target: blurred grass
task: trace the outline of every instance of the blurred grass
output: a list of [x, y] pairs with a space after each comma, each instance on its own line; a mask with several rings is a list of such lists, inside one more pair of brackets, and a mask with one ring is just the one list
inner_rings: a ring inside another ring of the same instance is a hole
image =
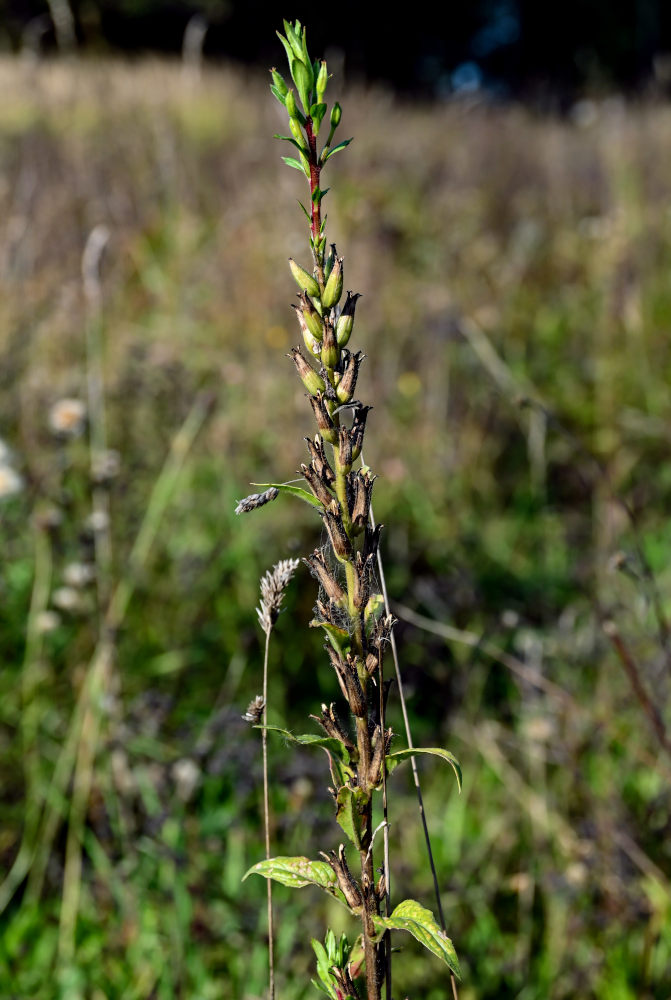
[[[0, 508], [0, 777], [4, 787], [0, 857], [6, 874], [43, 806], [54, 816], [53, 843], [40, 830], [30, 868], [0, 917], [0, 993], [10, 997], [257, 998], [264, 993], [263, 886], [239, 877], [261, 854], [259, 740], [239, 718], [260, 687], [261, 649], [255, 618], [259, 576], [279, 558], [308, 552], [319, 540], [308, 510], [279, 502], [243, 519], [232, 514], [249, 481], [290, 480], [302, 457], [311, 419], [285, 353], [296, 340], [286, 259], [304, 246], [300, 175], [284, 168], [271, 137], [282, 122], [263, 81], [221, 68], [194, 79], [169, 63], [46, 63], [36, 67], [0, 61], [0, 428], [27, 488]], [[416, 742], [447, 745], [462, 761], [466, 787], [460, 799], [440, 766], [422, 767], [449, 927], [465, 970], [461, 998], [656, 998], [671, 994], [669, 767], [599, 622], [615, 619], [657, 707], [668, 716], [669, 646], [654, 610], [671, 619], [669, 502], [671, 193], [669, 107], [602, 102], [589, 128], [508, 108], [399, 105], [387, 93], [351, 91], [342, 97], [351, 152], [332, 161], [331, 234], [346, 257], [346, 286], [365, 293], [357, 311], [357, 342], [367, 353], [358, 395], [374, 404], [365, 459], [380, 474], [375, 498], [392, 598], [425, 617], [476, 634], [475, 644], [398, 625]], [[91, 229], [102, 222], [112, 233], [104, 264], [105, 389], [110, 445], [121, 454], [121, 473], [111, 488], [113, 575], [134, 585], [104, 699], [92, 703], [102, 722], [83, 837], [83, 866], [74, 952], [65, 962], [59, 925], [71, 787], [53, 788], [54, 768], [72, 733], [99, 637], [93, 594], [26, 652], [26, 625], [35, 579], [35, 543], [48, 544], [50, 594], [62, 584], [66, 565], [91, 558], [90, 489], [85, 442], [58, 443], [48, 430], [48, 408], [61, 397], [85, 395], [85, 314], [80, 257]], [[296, 729], [335, 690], [316, 636], [306, 631], [314, 588], [305, 575], [290, 590], [273, 649], [271, 720]], [[314, 853], [337, 843], [322, 760], [278, 748], [273, 759], [277, 853]], [[320, 936], [328, 908], [321, 898], [278, 888], [280, 995], [310, 997], [308, 936]], [[129, 575], [130, 552], [173, 438], [202, 392], [212, 400], [143, 568]], [[392, 780], [393, 892], [434, 903], [408, 774]], [[397, 994], [439, 1000], [448, 994], [442, 970], [404, 940]], [[526, 680], [491, 655], [497, 649], [552, 685]], [[58, 527], [34, 529], [47, 507], [60, 513]]]

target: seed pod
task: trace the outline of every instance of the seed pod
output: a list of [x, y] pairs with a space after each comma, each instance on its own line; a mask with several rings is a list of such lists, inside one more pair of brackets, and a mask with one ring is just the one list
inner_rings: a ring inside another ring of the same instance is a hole
[[328, 256], [325, 262], [324, 269], [324, 273], [326, 281], [327, 280], [333, 268], [333, 266], [337, 257], [336, 244], [334, 243], [330, 245], [330, 251]]
[[320, 291], [317, 280], [303, 268], [292, 259], [294, 258], [289, 258], [290, 268], [293, 276], [301, 290], [305, 290], [307, 294], [313, 297], [319, 297]]
[[335, 712], [333, 702], [328, 706], [322, 703], [320, 716], [311, 715], [310, 718], [314, 719], [323, 728], [327, 735], [338, 740], [348, 747], [353, 746], [352, 741], [344, 730]]
[[329, 487], [335, 483], [335, 474], [326, 457], [323, 442], [320, 436], [316, 434], [314, 441], [309, 438], [305, 437], [312, 460], [312, 464], [320, 477]]
[[323, 339], [323, 323], [320, 315], [306, 291], [299, 293], [300, 309], [306, 324], [307, 328], [313, 337], [320, 341]]
[[292, 308], [295, 309], [301, 331], [305, 345], [309, 353], [313, 356], [318, 357], [320, 353], [320, 344], [313, 336], [308, 329], [304, 315], [300, 307], [292, 303]]
[[352, 546], [344, 527], [341, 515], [331, 510], [327, 510], [322, 514], [335, 555], [341, 561], [349, 561], [352, 554]]
[[312, 406], [314, 415], [320, 432], [324, 440], [331, 444], [335, 443], [337, 435], [333, 422], [327, 408], [323, 393], [319, 392], [314, 396], [308, 397]]
[[336, 651], [330, 643], [327, 643], [325, 647], [329, 656], [332, 665], [335, 671], [341, 691], [346, 701], [348, 697], [346, 685], [344, 677], [344, 662], [341, 656]]
[[382, 737], [381, 727], [378, 724], [375, 728], [372, 742], [373, 744], [373, 751], [367, 776], [369, 785], [375, 787], [381, 782], [382, 772], [381, 774], [384, 752], [384, 745], [385, 741]]
[[344, 665], [344, 680], [347, 692], [347, 700], [351, 711], [354, 716], [360, 718], [365, 718], [367, 714], [367, 705], [365, 695], [359, 679], [355, 661], [349, 653], [347, 659]]
[[339, 359], [339, 352], [332, 323], [328, 319], [324, 322], [323, 333], [323, 340], [321, 350], [321, 359], [323, 364], [331, 370], [335, 368]]
[[317, 75], [316, 84], [317, 102], [322, 103], [328, 80], [327, 62], [322, 59], [319, 71]]
[[345, 367], [340, 380], [336, 387], [336, 393], [338, 401], [342, 404], [350, 402], [354, 394], [360, 365], [364, 356], [360, 350], [354, 354], [343, 350], [342, 354], [346, 355]]
[[342, 110], [340, 105], [337, 101], [333, 106], [331, 113], [330, 120], [331, 127], [335, 129], [340, 123], [342, 115]]
[[345, 303], [336, 324], [336, 337], [338, 345], [342, 347], [346, 345], [350, 338], [353, 327], [356, 304], [360, 294], [353, 294], [348, 290]]
[[368, 412], [373, 408], [370, 406], [360, 406], [357, 407], [354, 417], [351, 430], [352, 448], [352, 456], [353, 460], [359, 457], [363, 444], [366, 423]]
[[369, 554], [376, 555], [378, 550], [380, 533], [384, 525], [378, 524], [374, 529], [367, 523], [365, 530], [364, 542], [362, 551], [363, 559], [367, 558]]
[[354, 582], [353, 602], [356, 609], [360, 611], [366, 607], [370, 594], [371, 572], [374, 555], [370, 553], [364, 561], [359, 551], [356, 555], [355, 565]]
[[338, 303], [342, 293], [343, 283], [343, 257], [336, 257], [321, 298], [322, 305], [324, 309], [329, 309]]
[[328, 507], [333, 499], [332, 494], [317, 474], [311, 462], [310, 466], [306, 466], [305, 464], [301, 464], [300, 471], [308, 483], [313, 494], [325, 507]]
[[341, 426], [338, 431], [338, 447], [337, 460], [340, 469], [347, 473], [350, 471], [352, 462], [352, 449], [350, 432], [346, 427]]
[[349, 480], [351, 491], [351, 519], [354, 526], [359, 531], [364, 529], [368, 521], [373, 485], [375, 478], [367, 470], [364, 474], [360, 472], [350, 473]]
[[349, 907], [356, 912], [360, 912], [363, 902], [361, 891], [349, 870], [345, 856], [344, 845], [340, 844], [337, 857], [334, 851], [330, 851], [328, 855], [323, 852], [319, 852], [330, 865], [335, 873], [341, 890]]
[[324, 391], [325, 385], [322, 379], [305, 358], [298, 347], [291, 348], [291, 356], [300, 378], [308, 392], [313, 396], [320, 392]]

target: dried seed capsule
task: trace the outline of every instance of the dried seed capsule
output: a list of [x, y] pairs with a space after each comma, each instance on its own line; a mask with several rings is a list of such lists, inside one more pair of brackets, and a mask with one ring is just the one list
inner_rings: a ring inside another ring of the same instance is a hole
[[338, 303], [342, 293], [343, 283], [343, 257], [336, 257], [321, 298], [322, 305], [324, 309], [329, 309]]
[[320, 436], [316, 434], [314, 441], [309, 438], [305, 437], [311, 456], [313, 465], [317, 473], [328, 486], [332, 486], [335, 482], [335, 474], [326, 457], [323, 442]]
[[376, 477], [367, 472], [363, 472], [350, 473], [349, 480], [351, 491], [351, 517], [354, 527], [360, 531], [364, 529], [368, 521], [373, 484]]
[[335, 712], [333, 702], [328, 706], [322, 703], [320, 716], [311, 715], [310, 718], [314, 719], [323, 728], [327, 735], [340, 741], [346, 746], [352, 746], [352, 742], [344, 730]]
[[309, 467], [302, 463], [299, 470], [308, 483], [315, 497], [326, 507], [330, 505], [333, 497], [326, 485], [319, 476], [311, 463]]
[[336, 457], [340, 469], [346, 473], [350, 471], [352, 462], [352, 448], [350, 432], [346, 427], [340, 426], [338, 434], [338, 452]]
[[341, 515], [328, 510], [322, 514], [334, 552], [337, 558], [342, 561], [349, 561], [352, 554], [352, 546], [345, 530]]
[[345, 856], [344, 845], [340, 844], [337, 857], [334, 851], [330, 851], [328, 855], [324, 852], [320, 852], [324, 859], [329, 863], [337, 877], [338, 883], [348, 905], [356, 912], [360, 912], [363, 902], [361, 891], [349, 870]]
[[336, 441], [336, 430], [328, 410], [323, 394], [319, 392], [314, 396], [308, 397], [312, 406], [318, 428], [324, 440], [332, 444]]
[[344, 370], [340, 379], [336, 387], [336, 393], [338, 401], [342, 404], [347, 403], [351, 401], [354, 393], [358, 376], [358, 371], [364, 356], [361, 350], [353, 354], [345, 350], [341, 353], [345, 356]]
[[378, 524], [374, 529], [367, 523], [365, 530], [364, 542], [362, 551], [362, 555], [365, 560], [371, 554], [376, 555], [378, 550], [380, 533], [384, 525]]
[[301, 290], [305, 290], [307, 294], [313, 297], [319, 297], [320, 291], [318, 283], [314, 277], [291, 258], [289, 258], [290, 268], [293, 276]]
[[295, 347], [291, 349], [291, 356], [300, 378], [308, 392], [314, 396], [319, 392], [323, 392], [325, 388], [325, 384], [322, 379], [303, 356], [299, 348]]
[[330, 369], [334, 369], [338, 362], [339, 358], [339, 352], [332, 323], [327, 319], [324, 324], [323, 340], [321, 350], [321, 359], [323, 364]]
[[367, 416], [372, 407], [361, 405], [357, 407], [354, 417], [351, 430], [352, 450], [352, 459], [354, 460], [359, 457], [363, 444]]
[[374, 555], [370, 553], [364, 561], [359, 551], [356, 556], [355, 564], [354, 583], [353, 602], [358, 611], [366, 607], [370, 594], [371, 572]]
[[367, 714], [367, 707], [365, 695], [360, 682], [356, 666], [356, 661], [349, 653], [343, 669], [343, 677], [347, 692], [347, 699], [351, 712], [355, 717], [364, 718]]
[[356, 303], [361, 294], [353, 294], [348, 290], [345, 303], [336, 324], [336, 337], [338, 345], [342, 347], [346, 345], [350, 338], [353, 327]]

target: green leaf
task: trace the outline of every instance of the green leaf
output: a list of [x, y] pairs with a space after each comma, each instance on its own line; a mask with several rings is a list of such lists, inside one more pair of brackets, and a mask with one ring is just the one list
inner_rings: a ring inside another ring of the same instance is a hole
[[350, 764], [350, 755], [344, 744], [339, 740], [333, 737], [324, 737], [314, 734], [306, 734], [296, 735], [287, 730], [277, 726], [269, 725], [264, 727], [260, 725], [253, 727], [281, 733], [285, 738], [294, 743], [305, 746], [317, 746], [325, 749], [334, 754], [342, 763], [346, 765]]
[[266, 489], [273, 487], [280, 491], [294, 496], [319, 510], [323, 510], [323, 505], [311, 494], [299, 487], [286, 484], [266, 484], [252, 483], [251, 485], [262, 487]]
[[326, 162], [331, 156], [347, 147], [351, 143], [352, 139], [352, 138], [344, 140], [339, 143], [334, 147], [328, 150], [324, 156], [323, 152], [321, 158], [322, 164]]
[[323, 627], [330, 642], [334, 649], [344, 657], [350, 645], [350, 637], [347, 631], [331, 624], [331, 623], [314, 619], [308, 624], [312, 627]]
[[302, 153], [305, 154], [307, 153], [307, 149], [303, 146], [295, 139], [293, 137], [280, 135], [275, 133], [274, 138], [289, 142]]
[[305, 215], [307, 219], [309, 224], [311, 225], [311, 217], [307, 210], [301, 201], [298, 202]]
[[285, 97], [281, 92], [275, 85], [271, 84], [270, 87], [272, 93], [281, 105], [284, 107], [286, 106], [286, 102]]
[[389, 917], [371, 916], [376, 929], [376, 940], [380, 939], [386, 930], [404, 930], [410, 933], [426, 948], [439, 958], [443, 960], [455, 975], [460, 978], [461, 974], [458, 959], [452, 942], [440, 928], [431, 912], [415, 900], [408, 899], [400, 903]]
[[413, 748], [401, 750], [387, 756], [386, 759], [388, 772], [390, 773], [401, 763], [405, 760], [417, 755], [426, 754], [439, 757], [448, 762], [452, 767], [455, 773], [460, 793], [462, 789], [462, 774], [459, 762], [450, 752], [441, 748]]
[[365, 831], [365, 813], [369, 798], [361, 788], [353, 788], [348, 785], [344, 785], [339, 789], [336, 802], [336, 820], [355, 847], [360, 850], [362, 843], [362, 837]]
[[265, 859], [250, 867], [243, 877], [243, 882], [251, 874], [258, 874], [292, 888], [298, 888], [313, 884], [338, 897], [343, 898], [337, 886], [337, 877], [329, 864], [322, 861], [312, 861], [306, 857], [299, 856], [289, 857], [280, 857]]
[[315, 124], [319, 127], [325, 115], [328, 106], [324, 103], [316, 103], [311, 106], [309, 113]]
[[[290, 66], [292, 60], [295, 56], [291, 45], [289, 41], [279, 32], [275, 32], [282, 43], [286, 53], [289, 64]], [[290, 37], [290, 32], [285, 21], [285, 30], [287, 30], [287, 33]]]
[[304, 173], [305, 173], [303, 166], [299, 161], [294, 158], [290, 157], [284, 157], [283, 155], [282, 160], [289, 166], [299, 170]]

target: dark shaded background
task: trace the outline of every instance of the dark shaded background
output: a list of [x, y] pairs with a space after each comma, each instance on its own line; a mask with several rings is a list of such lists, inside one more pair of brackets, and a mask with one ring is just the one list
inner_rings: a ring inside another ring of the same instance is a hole
[[[469, 3], [414, 3], [403, 18], [391, 15], [387, 4], [343, 2], [326, 6], [329, 13], [318, 20], [310, 4], [297, 2], [282, 4], [225, 0], [71, 0], [79, 44], [88, 49], [175, 53], [181, 48], [185, 27], [192, 16], [199, 13], [208, 21], [205, 55], [267, 66], [278, 60], [281, 53], [273, 43], [273, 33], [284, 16], [298, 17], [309, 25], [311, 50], [322, 53], [327, 45], [347, 51], [346, 71], [349, 78], [382, 81], [411, 96], [447, 96], [454, 91], [482, 88], [496, 95], [560, 101], [572, 100], [582, 92], [617, 88], [632, 93], [668, 83], [666, 52], [671, 51], [671, 5], [663, 0], [574, 0], [540, 3], [529, 0], [473, 0]], [[14, 50], [20, 47], [31, 19], [49, 14], [48, 0], [9, 0], [0, 12], [0, 39]], [[54, 45], [53, 32], [46, 31], [41, 42], [47, 48]]]

